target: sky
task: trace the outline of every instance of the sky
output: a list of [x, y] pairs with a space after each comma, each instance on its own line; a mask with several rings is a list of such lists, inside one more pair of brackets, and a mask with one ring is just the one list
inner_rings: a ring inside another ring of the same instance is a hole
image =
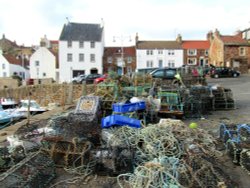
[[[181, 34], [183, 40], [205, 40], [208, 32], [218, 29], [222, 35], [232, 35], [238, 30], [243, 30], [250, 27], [250, 0], [153, 0], [60, 0], [0, 0], [0, 39], [4, 33], [6, 38], [20, 45], [30, 46], [39, 44], [41, 38], [45, 36], [50, 40], [59, 40], [60, 35], [64, 24], [68, 22], [101, 24], [103, 19], [105, 35], [105, 46], [109, 46], [134, 45], [134, 40], [137, 32], [140, 40], [175, 40], [177, 35]], [[113, 42], [114, 36], [116, 40]]]

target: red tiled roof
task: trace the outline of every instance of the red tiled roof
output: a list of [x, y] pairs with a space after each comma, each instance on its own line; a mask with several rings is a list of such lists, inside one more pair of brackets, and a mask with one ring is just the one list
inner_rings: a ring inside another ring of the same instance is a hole
[[50, 43], [53, 44], [59, 44], [59, 41], [57, 40], [50, 40]]
[[183, 41], [182, 44], [182, 48], [185, 49], [209, 49], [210, 45], [210, 42], [206, 40], [207, 41], [202, 40], [204, 41], [201, 40], [197, 41], [193, 41], [189, 40], [191, 41]]
[[22, 66], [22, 62], [21, 59], [20, 59], [8, 54], [3, 54], [3, 55], [7, 61], [11, 64], [19, 65]]
[[221, 35], [220, 37], [222, 41], [226, 44], [247, 44], [247, 40], [246, 40], [242, 38], [238, 35], [234, 36], [229, 36], [223, 35], [225, 36]]

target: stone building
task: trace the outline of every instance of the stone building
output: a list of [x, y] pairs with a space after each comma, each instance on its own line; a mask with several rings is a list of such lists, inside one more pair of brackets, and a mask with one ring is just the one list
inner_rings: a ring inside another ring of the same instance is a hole
[[231, 67], [236, 69], [240, 71], [242, 73], [247, 73], [248, 71], [248, 66], [250, 59], [249, 60], [250, 49], [250, 45], [247, 40], [242, 37], [242, 33], [241, 32], [234, 35], [221, 35], [219, 31], [216, 29], [215, 33], [209, 32], [208, 34], [208, 38], [210, 41], [209, 57], [211, 65], [220, 66]]

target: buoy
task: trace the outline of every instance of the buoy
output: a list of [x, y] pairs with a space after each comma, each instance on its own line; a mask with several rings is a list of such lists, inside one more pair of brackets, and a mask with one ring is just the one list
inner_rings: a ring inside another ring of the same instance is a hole
[[194, 122], [193, 122], [189, 124], [189, 128], [194, 129], [196, 129], [198, 126], [198, 124]]

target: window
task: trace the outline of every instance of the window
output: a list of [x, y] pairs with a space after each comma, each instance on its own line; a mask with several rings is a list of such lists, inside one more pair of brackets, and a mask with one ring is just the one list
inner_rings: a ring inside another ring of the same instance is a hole
[[168, 55], [174, 55], [174, 50], [168, 50]]
[[153, 76], [156, 78], [163, 78], [164, 76], [164, 70], [162, 69], [160, 70], [158, 70], [153, 73]]
[[67, 41], [67, 45], [69, 49], [70, 48], [72, 47], [72, 41]]
[[39, 61], [35, 61], [35, 66], [39, 66]]
[[79, 55], [79, 62], [84, 62], [84, 55], [85, 54], [81, 53]]
[[5, 69], [5, 64], [2, 64], [2, 69]]
[[43, 77], [46, 77], [46, 73], [43, 73]]
[[196, 55], [197, 51], [196, 53], [196, 49], [188, 49], [187, 54], [188, 55], [192, 56]]
[[148, 55], [153, 55], [153, 50], [147, 50], [146, 53]]
[[79, 41], [79, 48], [84, 48], [84, 42], [83, 41]]
[[90, 46], [91, 48], [95, 48], [95, 42], [93, 41], [91, 41]]
[[71, 53], [69, 54], [67, 54], [67, 60], [68, 62], [72, 62], [73, 61], [73, 57]]
[[175, 61], [173, 60], [168, 60], [168, 67], [175, 67]]
[[90, 54], [90, 62], [95, 62], [95, 54]]
[[205, 50], [205, 55], [208, 56], [209, 54], [209, 50]]
[[112, 62], [112, 57], [108, 57], [107, 60], [107, 62], [111, 64]]
[[158, 54], [160, 55], [163, 54], [163, 50], [158, 50]]
[[3, 77], [7, 77], [7, 73], [5, 72], [3, 72]]
[[132, 57], [128, 56], [130, 57], [127, 57], [127, 61], [128, 63], [132, 63]]
[[149, 60], [145, 63], [147, 64], [146, 67], [149, 68], [153, 67], [153, 61], [151, 60]]
[[127, 67], [127, 72], [130, 73], [132, 72], [132, 67], [130, 66]]
[[196, 58], [188, 58], [187, 64], [190, 65], [196, 65], [197, 63], [196, 62]]
[[244, 47], [240, 47], [239, 50], [239, 54], [240, 56], [244, 56], [245, 54], [245, 48]]
[[158, 67], [161, 68], [163, 67], [163, 60], [159, 60], [158, 63]]

